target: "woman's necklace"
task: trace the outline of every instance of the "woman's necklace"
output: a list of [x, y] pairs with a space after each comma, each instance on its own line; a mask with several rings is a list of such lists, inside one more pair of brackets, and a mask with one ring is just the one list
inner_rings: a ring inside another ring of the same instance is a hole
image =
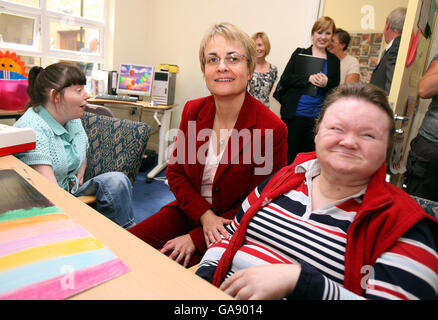
[[220, 129], [219, 136], [219, 140], [220, 146], [223, 146], [228, 139], [230, 135], [232, 129]]
[[229, 137], [231, 133], [231, 129], [220, 128], [219, 123], [217, 116], [216, 116], [214, 120], [214, 124], [213, 126], [214, 128], [217, 124], [219, 127], [216, 132], [219, 134], [219, 142], [220, 146], [223, 146], [228, 140]]

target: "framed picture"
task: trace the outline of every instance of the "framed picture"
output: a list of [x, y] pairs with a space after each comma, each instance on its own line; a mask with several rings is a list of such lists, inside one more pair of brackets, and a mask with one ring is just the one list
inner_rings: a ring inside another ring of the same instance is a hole
[[366, 58], [359, 58], [359, 65], [362, 67], [367, 67], [368, 65], [368, 59]]
[[369, 66], [375, 68], [377, 66], [378, 62], [378, 60], [379, 60], [377, 56], [373, 56], [369, 58]]
[[367, 44], [362, 44], [360, 52], [360, 56], [368, 56], [369, 54], [369, 50], [370, 46]]
[[382, 50], [383, 40], [383, 33], [353, 33], [350, 35], [352, 40], [351, 45], [348, 51], [351, 55], [355, 57], [359, 60], [361, 79], [361, 81], [368, 82], [371, 78], [372, 73], [378, 64], [380, 55]]
[[353, 36], [351, 40], [351, 46], [354, 47], [360, 46], [361, 41], [361, 37], [359, 36]]
[[358, 48], [351, 48], [351, 54], [356, 57], [359, 57], [361, 52], [360, 47], [356, 47]]
[[360, 69], [360, 73], [361, 81], [368, 83], [369, 83], [372, 74], [372, 70], [366, 67], [361, 67]]
[[366, 33], [362, 34], [362, 39], [361, 43], [362, 45], [365, 44], [370, 44], [371, 36], [371, 34], [369, 33]]
[[369, 54], [372, 56], [379, 56], [380, 52], [380, 47], [381, 49], [380, 45], [371, 45], [370, 47]]
[[383, 33], [376, 33], [374, 36], [374, 38], [373, 43], [376, 44], [381, 44], [382, 42], [383, 37]]

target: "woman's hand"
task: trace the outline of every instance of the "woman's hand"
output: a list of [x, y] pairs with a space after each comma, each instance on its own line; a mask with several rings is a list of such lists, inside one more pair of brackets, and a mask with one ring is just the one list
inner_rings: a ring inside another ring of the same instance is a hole
[[185, 267], [187, 267], [189, 263], [191, 257], [196, 250], [195, 245], [189, 234], [187, 234], [175, 238], [166, 242], [166, 243], [160, 251], [160, 252], [164, 254], [169, 251], [172, 251], [169, 256], [172, 259], [181, 264]]
[[221, 241], [221, 235], [228, 239], [229, 235], [224, 226], [232, 223], [232, 220], [223, 218], [218, 216], [210, 209], [209, 209], [200, 217], [200, 221], [203, 227], [204, 235], [207, 246], [208, 246], [212, 243], [215, 243]]
[[256, 266], [241, 270], [235, 273], [222, 283], [220, 287], [221, 290], [233, 297], [240, 300], [256, 300], [281, 299], [291, 293], [294, 289], [298, 280], [301, 270], [301, 266], [296, 264], [270, 264], [266, 265]]
[[84, 176], [83, 172], [82, 174], [78, 172], [77, 175], [78, 182], [78, 186], [82, 186], [84, 181]]
[[328, 82], [328, 77], [323, 73], [316, 73], [318, 74], [314, 74], [309, 77], [309, 82], [318, 87], [326, 87]]

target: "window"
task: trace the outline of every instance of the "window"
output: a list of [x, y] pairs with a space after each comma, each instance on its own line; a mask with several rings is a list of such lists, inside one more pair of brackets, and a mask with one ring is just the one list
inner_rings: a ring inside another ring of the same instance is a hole
[[104, 50], [103, 50], [106, 19], [105, 13], [107, 0], [0, 0], [0, 50], [7, 50], [15, 52], [25, 63], [27, 71], [34, 65], [46, 66], [57, 61], [75, 61], [81, 66], [92, 64], [102, 64], [104, 60]]

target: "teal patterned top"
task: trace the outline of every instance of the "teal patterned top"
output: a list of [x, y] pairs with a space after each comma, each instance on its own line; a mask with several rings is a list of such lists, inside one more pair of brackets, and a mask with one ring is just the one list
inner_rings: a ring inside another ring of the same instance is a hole
[[[43, 106], [33, 108], [29, 108], [19, 120], [13, 125], [16, 127], [29, 127], [34, 129], [36, 134], [36, 148], [28, 151], [16, 154], [16, 157], [28, 165], [51, 165], [59, 186], [72, 193], [76, 192], [78, 183], [76, 173], [85, 160], [87, 151], [89, 146], [87, 135], [83, 127], [80, 119], [74, 119], [69, 121], [62, 127]], [[75, 182], [75, 186], [70, 190], [70, 182]]]

